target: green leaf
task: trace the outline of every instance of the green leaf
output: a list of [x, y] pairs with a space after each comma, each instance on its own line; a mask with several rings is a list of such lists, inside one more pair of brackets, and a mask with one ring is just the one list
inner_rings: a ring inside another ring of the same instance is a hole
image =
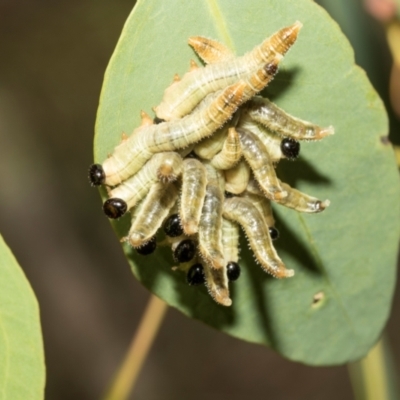
[[0, 400], [37, 400], [44, 399], [45, 371], [43, 345], [40, 324], [39, 310], [36, 298], [25, 276], [13, 255], [0, 235], [0, 274], [2, 285], [0, 293]]
[[[274, 207], [281, 235], [276, 248], [287, 266], [295, 269], [296, 275], [291, 279], [277, 280], [267, 276], [253, 260], [246, 243], [242, 243], [242, 277], [231, 286], [233, 302], [231, 309], [214, 304], [204, 288], [188, 287], [182, 274], [170, 270], [174, 264], [169, 249], [163, 249], [148, 257], [137, 256], [128, 246], [124, 248], [135, 276], [154, 293], [184, 313], [238, 338], [270, 346], [288, 358], [316, 365], [345, 363], [363, 356], [376, 341], [388, 317], [395, 280], [395, 265], [399, 231], [399, 183], [392, 148], [380, 139], [387, 134], [387, 118], [381, 101], [361, 69], [355, 66], [353, 51], [336, 24], [323, 9], [310, 0], [252, 0], [241, 2], [214, 0], [192, 2], [149, 0], [138, 2], [126, 24], [105, 76], [96, 125], [95, 160], [101, 163], [119, 142], [122, 132], [131, 132], [139, 123], [140, 109], [148, 111], [160, 102], [164, 90], [170, 83], [174, 74], [184, 74], [194, 54], [186, 43], [189, 36], [200, 35], [218, 39], [227, 44], [240, 55], [249, 50], [275, 31], [298, 20], [304, 24], [297, 42], [285, 58], [277, 78], [267, 89], [267, 95], [281, 107], [293, 115], [325, 126], [334, 125], [336, 135], [320, 142], [302, 144], [301, 158], [294, 163], [282, 161], [278, 169], [278, 176], [301, 190], [323, 199], [329, 198], [332, 204], [324, 213], [317, 215], [303, 215], [279, 206]], [[126, 234], [129, 224], [128, 217], [115, 224], [119, 237]], [[314, 296], [321, 292], [324, 298], [317, 304], [313, 304]]]

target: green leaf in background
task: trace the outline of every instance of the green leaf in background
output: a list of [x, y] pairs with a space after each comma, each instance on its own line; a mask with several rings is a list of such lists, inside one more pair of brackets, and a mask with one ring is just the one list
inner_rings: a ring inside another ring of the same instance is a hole
[[0, 271], [1, 283], [0, 298], [0, 400], [40, 400], [44, 398], [45, 375], [44, 355], [38, 304], [34, 294], [25, 276], [10, 250], [0, 235]]
[[[323, 126], [334, 125], [336, 135], [320, 142], [302, 144], [301, 158], [295, 162], [282, 161], [277, 175], [299, 189], [323, 199], [329, 198], [332, 204], [324, 213], [317, 215], [303, 215], [280, 206], [274, 208], [281, 237], [277, 244], [278, 252], [288, 267], [295, 269], [296, 275], [291, 279], [277, 280], [267, 276], [255, 262], [244, 241], [242, 245], [242, 277], [231, 285], [233, 304], [229, 309], [215, 304], [204, 289], [187, 286], [183, 274], [172, 272], [170, 268], [174, 264], [169, 249], [159, 249], [153, 256], [139, 257], [128, 247], [123, 247], [135, 275], [143, 284], [173, 307], [222, 331], [245, 340], [268, 345], [288, 358], [315, 365], [338, 364], [362, 357], [376, 341], [388, 317], [395, 281], [395, 269], [399, 230], [399, 183], [392, 148], [380, 139], [387, 134], [387, 118], [381, 101], [361, 69], [355, 66], [353, 52], [337, 25], [324, 10], [309, 0], [249, 0], [241, 3], [227, 0], [180, 1], [143, 0], [138, 2], [126, 24], [105, 76], [96, 125], [95, 160], [101, 163], [120, 141], [122, 132], [131, 132], [140, 123], [139, 110], [149, 111], [160, 102], [164, 89], [171, 83], [173, 75], [185, 73], [194, 54], [186, 43], [189, 36], [202, 35], [221, 40], [240, 55], [249, 50], [275, 31], [298, 20], [304, 24], [297, 42], [285, 58], [277, 78], [267, 89], [266, 95], [291, 114]], [[129, 216], [114, 224], [119, 236], [125, 235], [129, 226]]]

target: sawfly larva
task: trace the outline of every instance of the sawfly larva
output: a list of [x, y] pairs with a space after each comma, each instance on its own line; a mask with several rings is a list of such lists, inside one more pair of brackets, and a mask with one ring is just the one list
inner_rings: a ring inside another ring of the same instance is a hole
[[278, 278], [286, 278], [294, 275], [294, 271], [286, 268], [273, 246], [265, 220], [257, 208], [248, 199], [239, 197], [234, 197], [224, 200], [223, 213], [224, 217], [240, 224], [245, 232], [252, 250], [257, 260], [265, 271]]
[[148, 193], [142, 202], [138, 213], [133, 213], [133, 216], [130, 230], [126, 240], [132, 247], [139, 247], [146, 243], [154, 236], [178, 198], [178, 191], [173, 183], [164, 184], [159, 182], [152, 185]]
[[[277, 32], [267, 39], [260, 45], [256, 47], [250, 52], [241, 57], [234, 58], [208, 65], [204, 68], [200, 68], [192, 71], [184, 75], [182, 79], [172, 84], [164, 93], [163, 100], [155, 109], [156, 116], [167, 121], [180, 118], [188, 114], [210, 93], [215, 92], [236, 82], [241, 79], [245, 78], [261, 67], [262, 65], [269, 64], [272, 60], [283, 57], [296, 40], [297, 36], [302, 24], [298, 22]], [[195, 40], [189, 42], [194, 46], [195, 50], [201, 53], [200, 48], [196, 49]]]
[[220, 152], [213, 157], [211, 161], [211, 165], [215, 168], [221, 170], [226, 170], [234, 167], [239, 161], [242, 155], [239, 136], [234, 127], [228, 129], [228, 134], [222, 148]]
[[202, 209], [206, 192], [207, 178], [206, 169], [200, 161], [196, 159], [189, 158], [184, 160], [182, 179], [182, 185], [179, 211], [180, 209], [180, 220], [185, 234], [189, 235], [197, 233]]
[[241, 194], [246, 188], [248, 184], [251, 175], [250, 166], [242, 159], [236, 166], [228, 170], [224, 171], [225, 181], [225, 191], [234, 194]]
[[[173, 181], [181, 174], [182, 168], [182, 157], [177, 153], [173, 152], [157, 153], [150, 159], [138, 173], [115, 188], [109, 191], [109, 199], [103, 204], [103, 210], [108, 217], [113, 219], [121, 217], [126, 211], [134, 207], [147, 193], [152, 185], [158, 181]], [[121, 206], [121, 202], [126, 205]]]
[[223, 180], [223, 176], [221, 172], [216, 170], [210, 165], [206, 163], [207, 181], [206, 192], [202, 209], [201, 214], [198, 231], [199, 249], [201, 255], [208, 265], [216, 269], [225, 267], [225, 261], [223, 253], [222, 240], [222, 206], [224, 198]]

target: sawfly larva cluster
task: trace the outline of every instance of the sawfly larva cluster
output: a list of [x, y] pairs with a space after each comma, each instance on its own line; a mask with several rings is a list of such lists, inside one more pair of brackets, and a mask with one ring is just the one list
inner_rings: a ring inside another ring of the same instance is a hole
[[230, 306], [229, 282], [237, 280], [240, 276], [239, 255], [239, 226], [243, 228], [256, 260], [266, 272], [280, 279], [294, 276], [294, 270], [287, 269], [272, 244], [279, 236], [271, 209], [271, 201], [302, 212], [315, 213], [323, 211], [329, 204], [328, 200], [322, 201], [299, 191], [280, 181], [275, 172], [275, 166], [283, 157], [292, 160], [298, 158], [301, 140], [319, 140], [334, 133], [333, 127], [323, 128], [289, 115], [267, 99], [257, 96], [273, 79], [285, 54], [295, 42], [302, 24], [297, 22], [280, 30], [242, 57], [237, 57], [221, 43], [199, 36], [190, 38], [189, 43], [207, 65], [199, 68], [192, 60], [190, 70], [182, 79], [175, 75], [173, 84], [166, 89], [161, 103], [154, 109], [156, 115], [153, 120], [142, 110], [142, 123], [129, 137], [125, 137], [104, 162], [90, 166], [89, 176], [92, 186], [106, 185], [109, 197], [102, 206], [108, 218], [119, 218], [130, 210], [132, 217], [131, 227], [124, 240], [143, 255], [150, 254], [159, 246], [166, 245], [170, 246], [178, 266], [174, 268], [185, 272], [188, 285], [205, 284], [214, 300], [220, 304]]

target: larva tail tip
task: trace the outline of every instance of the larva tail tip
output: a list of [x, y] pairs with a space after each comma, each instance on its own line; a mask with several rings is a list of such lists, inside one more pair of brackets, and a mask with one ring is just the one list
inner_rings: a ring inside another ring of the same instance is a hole
[[223, 305], [228, 307], [232, 305], [232, 300], [229, 298], [224, 299], [221, 303]]
[[278, 200], [280, 200], [286, 198], [288, 196], [288, 192], [283, 190], [282, 191], [278, 191], [274, 193], [273, 194], [273, 199]]
[[293, 28], [297, 29], [298, 32], [303, 26], [303, 25], [300, 21], [296, 21], [292, 26]]
[[325, 201], [321, 202], [320, 207], [322, 212], [325, 208], [329, 207], [330, 203], [330, 200], [326, 199]]
[[227, 289], [223, 288], [219, 288], [212, 291], [210, 291], [212, 296], [216, 302], [224, 306], [226, 306], [228, 307], [232, 305], [232, 301], [229, 296], [229, 292]]
[[137, 248], [143, 245], [146, 242], [143, 240], [143, 236], [138, 232], [131, 232], [127, 241], [129, 241], [129, 243], [132, 247]]
[[295, 275], [295, 271], [292, 269], [287, 269], [283, 267], [277, 271], [276, 275], [276, 278], [289, 278], [294, 276]]
[[198, 224], [195, 223], [197, 222], [191, 221], [187, 222], [182, 222], [182, 226], [185, 234], [189, 236], [197, 233], [198, 229]]

